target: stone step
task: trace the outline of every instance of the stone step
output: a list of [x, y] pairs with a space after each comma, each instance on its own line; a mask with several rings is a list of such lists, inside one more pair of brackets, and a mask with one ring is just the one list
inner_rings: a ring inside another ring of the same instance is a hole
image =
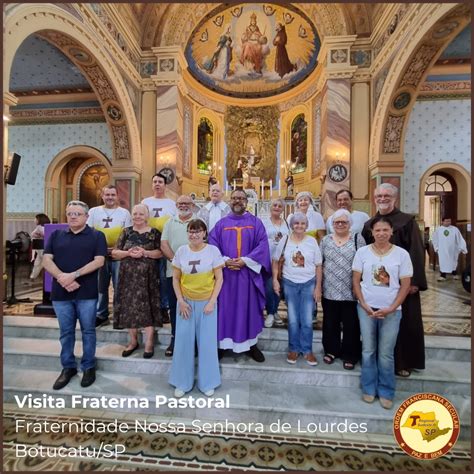
[[[216, 390], [214, 397], [224, 397], [229, 394], [229, 408], [175, 408], [167, 406], [156, 407], [154, 402], [157, 395], [173, 398], [173, 389], [167, 382], [167, 377], [163, 375], [154, 375], [150, 377], [135, 374], [98, 371], [96, 383], [87, 388], [80, 387], [80, 377], [74, 377], [67, 387], [60, 391], [54, 391], [50, 388], [58, 374], [56, 370], [35, 369], [6, 365], [4, 372], [4, 402], [17, 404], [15, 395], [20, 397], [31, 394], [42, 398], [43, 394], [65, 399], [66, 408], [71, 408], [71, 395], [80, 395], [84, 397], [129, 398], [145, 398], [151, 401], [149, 407], [130, 407], [120, 408], [121, 413], [131, 413], [152, 414], [168, 417], [176, 423], [183, 419], [201, 420], [200, 425], [204, 422], [246, 422], [261, 423], [266, 426], [276, 422], [289, 423], [295, 429], [299, 423], [303, 428], [314, 422], [324, 431], [326, 423], [333, 424], [333, 429], [337, 430], [337, 423], [342, 423], [340, 430], [352, 423], [358, 423], [358, 430], [363, 429], [361, 424], [366, 423], [367, 434], [391, 434], [393, 429], [393, 418], [395, 411], [402, 401], [413, 394], [409, 392], [399, 391], [395, 395], [394, 406], [391, 410], [384, 410], [378, 403], [370, 404], [362, 402], [360, 390], [351, 388], [316, 387], [286, 384], [283, 391], [281, 384], [262, 381], [236, 380], [223, 380], [222, 386]], [[470, 398], [466, 396], [452, 395], [449, 398], [456, 408], [461, 420], [461, 439], [470, 439]], [[91, 410], [86, 406], [80, 406], [82, 416], [93, 416], [108, 410], [109, 406]], [[195, 387], [189, 395], [197, 399], [203, 397]], [[144, 419], [138, 415], [136, 419]]]
[[[284, 384], [335, 387], [358, 388], [360, 380], [360, 364], [352, 371], [343, 370], [341, 360], [329, 365], [322, 363], [322, 353], [316, 353], [320, 363], [317, 367], [309, 367], [301, 357], [292, 367], [287, 363], [285, 353], [267, 351], [265, 363], [257, 363], [244, 354], [225, 357], [221, 360], [221, 373], [224, 380], [263, 382]], [[397, 377], [397, 389], [414, 393], [419, 392], [432, 392], [445, 394], [470, 395], [470, 380], [471, 366], [469, 362], [436, 361], [428, 360], [426, 370], [412, 373], [409, 378]], [[164, 356], [164, 349], [160, 347], [156, 349], [154, 358], [150, 360], [142, 359], [143, 347], [128, 358], [120, 357], [124, 346], [115, 343], [99, 342], [96, 347], [97, 367], [100, 371], [126, 374], [167, 375], [170, 369], [171, 359]], [[61, 371], [59, 356], [60, 346], [59, 340], [4, 337], [4, 364], [9, 366]], [[82, 344], [79, 339], [76, 343], [76, 354], [82, 354]]]
[[[4, 336], [43, 339], [59, 339], [59, 330], [56, 318], [20, 316], [4, 316]], [[471, 361], [471, 349], [470, 338], [464, 337], [442, 336], [425, 336], [425, 342], [426, 360], [433, 360], [467, 362]], [[286, 352], [288, 344], [288, 334], [286, 329], [273, 328], [269, 329], [265, 328], [259, 338], [259, 346], [263, 351]], [[126, 330], [114, 330], [111, 324], [97, 329], [97, 341], [126, 345], [128, 340], [128, 334]], [[156, 344], [166, 347], [170, 344], [170, 325], [161, 328], [157, 328]], [[315, 350], [320, 350], [322, 334], [320, 330], [314, 330], [313, 342]], [[80, 339], [79, 329], [76, 337]]]

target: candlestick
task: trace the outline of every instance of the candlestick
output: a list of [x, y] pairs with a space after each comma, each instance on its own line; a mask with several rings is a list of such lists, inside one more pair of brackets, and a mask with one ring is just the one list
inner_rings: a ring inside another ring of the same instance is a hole
[[272, 198], [272, 191], [273, 193], [272, 186], [273, 188], [272, 180], [270, 180], [270, 187], [269, 185], [270, 189], [270, 201]]
[[236, 188], [236, 181], [234, 178], [233, 185], [233, 190], [237, 189]]

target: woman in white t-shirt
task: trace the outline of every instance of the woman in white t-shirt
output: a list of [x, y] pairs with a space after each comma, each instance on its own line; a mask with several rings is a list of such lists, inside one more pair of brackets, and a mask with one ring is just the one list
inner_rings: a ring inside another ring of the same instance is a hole
[[218, 248], [205, 242], [207, 235], [207, 226], [201, 219], [192, 219], [187, 226], [189, 244], [178, 248], [172, 261], [173, 271], [173, 286], [177, 301], [176, 332], [172, 365], [169, 379], [169, 383], [176, 387], [174, 394], [178, 399], [193, 388], [194, 383], [195, 349], [195, 340], [198, 348], [198, 374], [197, 381], [199, 390], [207, 396], [213, 396], [215, 388], [219, 386], [221, 382], [218, 358], [217, 335], [217, 299], [223, 283], [223, 271], [224, 261]]
[[401, 306], [408, 293], [413, 272], [412, 262], [407, 251], [390, 243], [390, 239], [393, 233], [393, 225], [388, 217], [380, 216], [372, 220], [370, 228], [374, 239], [373, 244], [360, 248], [356, 253], [352, 266], [353, 274], [353, 291], [358, 300], [358, 313], [362, 338], [362, 364], [361, 383], [364, 401], [371, 404], [378, 395], [381, 406], [387, 409], [392, 408], [395, 388], [394, 350], [397, 338], [401, 316]]
[[[318, 212], [314, 210], [312, 195], [308, 190], [297, 194], [295, 201], [295, 212], [301, 212], [308, 218], [308, 224], [307, 233], [316, 238], [319, 243], [326, 233], [326, 227], [322, 215]], [[289, 223], [294, 214], [290, 214], [287, 219], [288, 224]]]
[[292, 217], [289, 223], [291, 231], [289, 236], [281, 240], [274, 255], [272, 256], [273, 286], [275, 293], [280, 294], [280, 284], [278, 277], [279, 257], [284, 256], [282, 279], [283, 290], [288, 309], [288, 319], [289, 351], [287, 357], [287, 362], [294, 365], [301, 353], [308, 364], [313, 366], [318, 364], [312, 349], [313, 329], [312, 316], [316, 301], [321, 301], [322, 263], [322, 257], [317, 242], [313, 237], [306, 235], [308, 219], [305, 214], [297, 212]]
[[[284, 199], [278, 198], [272, 200], [270, 204], [270, 216], [261, 218], [267, 234], [271, 258], [274, 254], [280, 241], [286, 238], [290, 231], [289, 227], [282, 214], [285, 207]], [[271, 275], [265, 283], [266, 297], [266, 306], [267, 316], [264, 323], [265, 327], [272, 327], [274, 322], [277, 325], [284, 324], [278, 313], [278, 308], [280, 300], [280, 295], [275, 293], [273, 289], [273, 279]]]

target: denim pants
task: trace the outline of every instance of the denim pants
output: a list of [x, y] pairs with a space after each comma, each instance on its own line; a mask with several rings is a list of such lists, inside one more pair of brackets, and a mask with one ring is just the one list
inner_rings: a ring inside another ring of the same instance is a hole
[[82, 371], [95, 367], [96, 337], [96, 331], [95, 327], [97, 299], [88, 299], [84, 300], [51, 301], [58, 320], [60, 331], [61, 355], [60, 353], [61, 363], [63, 368], [76, 368], [76, 362], [74, 354], [76, 323], [79, 319], [82, 336], [83, 352], [80, 367]]
[[273, 315], [277, 313], [278, 307], [280, 300], [280, 296], [275, 293], [273, 289], [273, 281], [272, 276], [266, 280], [265, 286], [266, 296], [266, 304], [265, 309], [266, 307], [267, 314], [273, 314]]
[[167, 271], [167, 260], [165, 256], [156, 260], [157, 270], [158, 268], [159, 279], [160, 301], [160, 308], [164, 309], [173, 308], [170, 301], [170, 297], [169, 286], [167, 282], [166, 269]]
[[392, 400], [394, 396], [396, 382], [395, 378], [394, 355], [394, 350], [398, 334], [401, 316], [401, 311], [399, 310], [389, 314], [383, 319], [377, 319], [369, 317], [364, 309], [359, 304], [357, 308], [362, 339], [362, 363], [361, 384], [363, 393], [374, 396], [378, 396], [387, 399]]
[[176, 334], [173, 359], [169, 379], [169, 383], [179, 389], [188, 392], [193, 388], [195, 368], [195, 342], [197, 342], [199, 357], [198, 356], [197, 384], [200, 391], [205, 392], [218, 387], [221, 383], [217, 345], [217, 304], [212, 314], [204, 314], [203, 310], [208, 301], [196, 301], [185, 298], [186, 302], [191, 306], [191, 315], [189, 319], [184, 319], [178, 315], [176, 322]]
[[99, 293], [97, 307], [97, 317], [100, 319], [107, 319], [109, 315], [109, 288], [111, 279], [114, 290], [114, 299], [113, 303], [115, 308], [117, 296], [119, 268], [120, 262], [117, 260], [113, 260], [109, 257], [106, 257], [104, 265], [99, 269], [98, 276], [98, 289]]
[[301, 353], [304, 355], [312, 353], [313, 327], [312, 321], [315, 304], [313, 296], [316, 282], [315, 277], [304, 283], [295, 283], [284, 278], [282, 280], [284, 294], [288, 309], [289, 352]]

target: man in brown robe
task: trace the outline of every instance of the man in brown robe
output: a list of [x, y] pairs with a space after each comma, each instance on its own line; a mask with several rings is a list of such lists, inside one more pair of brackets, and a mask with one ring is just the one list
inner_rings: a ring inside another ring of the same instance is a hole
[[277, 33], [273, 41], [273, 45], [276, 46], [275, 65], [275, 70], [281, 78], [286, 74], [296, 69], [295, 65], [290, 62], [286, 48], [287, 40], [287, 36], [285, 26], [280, 23], [277, 23], [276, 28]]
[[[422, 237], [414, 216], [400, 211], [395, 206], [398, 194], [398, 188], [388, 183], [383, 183], [375, 190], [374, 197], [377, 210], [376, 216], [383, 215], [391, 220], [393, 227], [393, 235], [390, 241], [395, 245], [400, 246], [408, 252], [411, 258], [414, 270], [409, 293], [402, 306], [402, 316], [395, 351], [395, 370], [398, 375], [408, 377], [413, 369], [425, 369], [424, 333], [421, 310], [420, 291], [427, 290], [427, 284], [425, 272], [425, 254]], [[370, 225], [374, 217], [364, 224], [362, 234], [368, 244], [374, 241], [370, 229]]]

